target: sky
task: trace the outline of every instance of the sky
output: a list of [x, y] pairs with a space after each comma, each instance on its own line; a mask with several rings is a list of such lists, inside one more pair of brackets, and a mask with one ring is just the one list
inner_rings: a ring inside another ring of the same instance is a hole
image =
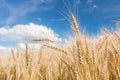
[[[77, 6], [78, 7], [77, 12], [78, 10], [77, 18], [80, 25], [80, 29], [83, 30], [85, 30], [87, 34], [91, 35], [95, 35], [100, 32], [100, 29], [104, 27], [105, 27], [109, 29], [113, 29], [120, 26], [120, 0], [0, 0], [0, 53], [8, 53], [5, 51], [9, 51], [11, 49], [9, 48], [14, 48], [19, 45], [22, 47], [25, 46], [22, 44], [27, 43], [35, 44], [37, 43], [32, 43], [32, 40], [35, 38], [48, 38], [56, 41], [57, 42], [61, 42], [66, 38], [67, 34], [71, 33], [70, 24], [69, 22], [64, 15], [66, 15], [63, 13], [68, 11], [66, 10], [69, 9], [74, 13], [75, 6]], [[73, 4], [75, 1], [76, 5]], [[67, 8], [66, 6], [67, 3]]]

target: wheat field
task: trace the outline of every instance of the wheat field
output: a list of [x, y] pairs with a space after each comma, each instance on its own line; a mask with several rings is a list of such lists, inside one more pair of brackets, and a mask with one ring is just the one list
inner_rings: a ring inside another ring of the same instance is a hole
[[0, 80], [120, 80], [120, 28], [118, 28], [113, 32], [108, 31], [110, 30], [104, 29], [103, 29], [100, 35], [90, 37], [80, 32], [79, 25], [77, 21], [75, 16], [71, 13], [71, 18], [72, 26], [71, 28], [76, 36], [72, 37], [68, 38], [69, 42], [70, 43], [65, 46], [61, 44], [57, 43], [57, 44], [52, 41], [48, 39], [44, 39], [34, 40], [35, 41], [45, 41], [48, 43], [43, 45], [40, 49], [36, 51], [34, 48], [30, 49], [28, 48], [29, 44], [25, 44], [25, 50], [23, 51], [18, 48], [16, 52], [14, 49], [11, 49], [11, 53], [9, 55], [5, 56], [0, 56]]

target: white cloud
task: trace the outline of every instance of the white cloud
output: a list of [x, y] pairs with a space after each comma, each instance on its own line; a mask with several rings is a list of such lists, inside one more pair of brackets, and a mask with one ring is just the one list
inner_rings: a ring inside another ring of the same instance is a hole
[[[51, 40], [53, 40], [57, 42], [62, 41], [61, 37], [60, 39], [58, 35], [59, 34], [57, 34], [51, 29], [43, 25], [39, 25], [32, 23], [27, 24], [29, 25], [25, 25], [19, 24], [12, 27], [1, 27], [0, 30], [0, 39], [1, 43], [2, 41], [6, 42], [10, 42], [11, 40], [11, 44], [12, 43], [16, 42], [16, 45], [13, 45], [8, 47], [0, 45], [0, 56], [2, 53], [2, 55], [10, 53], [12, 47], [13, 48], [16, 50], [15, 48], [18, 46], [21, 50], [24, 50], [25, 48], [25, 44], [26, 42], [29, 46], [29, 48], [35, 47], [33, 48], [38, 49], [39, 49], [43, 43], [35, 43], [34, 44], [33, 39], [40, 38], [47, 38]], [[3, 45], [6, 44], [5, 42]]]
[[25, 42], [31, 41], [36, 38], [47, 38], [51, 40], [60, 41], [61, 41], [61, 38], [59, 38], [58, 34], [57, 34], [51, 29], [43, 25], [39, 25], [32, 23], [27, 24], [29, 25], [21, 25], [23, 24], [16, 25], [11, 28], [6, 28], [4, 27], [0, 28], [0, 39], [3, 41], [21, 41], [19, 42], [27, 41]]

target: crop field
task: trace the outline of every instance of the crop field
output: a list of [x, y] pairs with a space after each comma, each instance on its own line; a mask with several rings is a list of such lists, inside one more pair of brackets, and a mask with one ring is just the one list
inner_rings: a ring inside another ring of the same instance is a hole
[[70, 37], [68, 40], [68, 44], [65, 45], [57, 43], [48, 39], [44, 39], [34, 40], [35, 41], [42, 41], [46, 42], [37, 50], [33, 48], [35, 47], [29, 48], [30, 44], [25, 44], [25, 50], [20, 50], [18, 47], [17, 50], [11, 49], [11, 53], [6, 56], [0, 56], [0, 80], [120, 80], [120, 28], [118, 28], [113, 32], [108, 31], [110, 30], [104, 29], [103, 29], [100, 35], [90, 37], [85, 34], [82, 34], [80, 31], [79, 25], [77, 21], [75, 16], [71, 13], [71, 21], [72, 25], [71, 29], [74, 33], [74, 36]]

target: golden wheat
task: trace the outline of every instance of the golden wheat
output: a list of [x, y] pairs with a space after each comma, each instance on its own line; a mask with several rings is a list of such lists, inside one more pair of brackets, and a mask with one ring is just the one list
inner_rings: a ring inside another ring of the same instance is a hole
[[[33, 41], [44, 41], [48, 43], [42, 44], [44, 45], [38, 50], [33, 49], [35, 48], [29, 49], [29, 44], [25, 44], [25, 50], [23, 51], [18, 48], [17, 51], [11, 49], [11, 54], [10, 54], [6, 56], [0, 56], [0, 80], [120, 80], [120, 34], [119, 36], [120, 31], [116, 29], [115, 33], [112, 33], [107, 30], [103, 30], [104, 34], [103, 33], [99, 36], [98, 37], [90, 38], [84, 34], [81, 33], [79, 29], [79, 25], [77, 21], [77, 20], [73, 14], [71, 14], [72, 28], [75, 34], [75, 37], [72, 37], [69, 44], [65, 47], [62, 47], [62, 44], [57, 44], [52, 41], [48, 39], [36, 39]], [[49, 43], [52, 43], [52, 45], [50, 44]], [[65, 53], [63, 54], [60, 53]]]

